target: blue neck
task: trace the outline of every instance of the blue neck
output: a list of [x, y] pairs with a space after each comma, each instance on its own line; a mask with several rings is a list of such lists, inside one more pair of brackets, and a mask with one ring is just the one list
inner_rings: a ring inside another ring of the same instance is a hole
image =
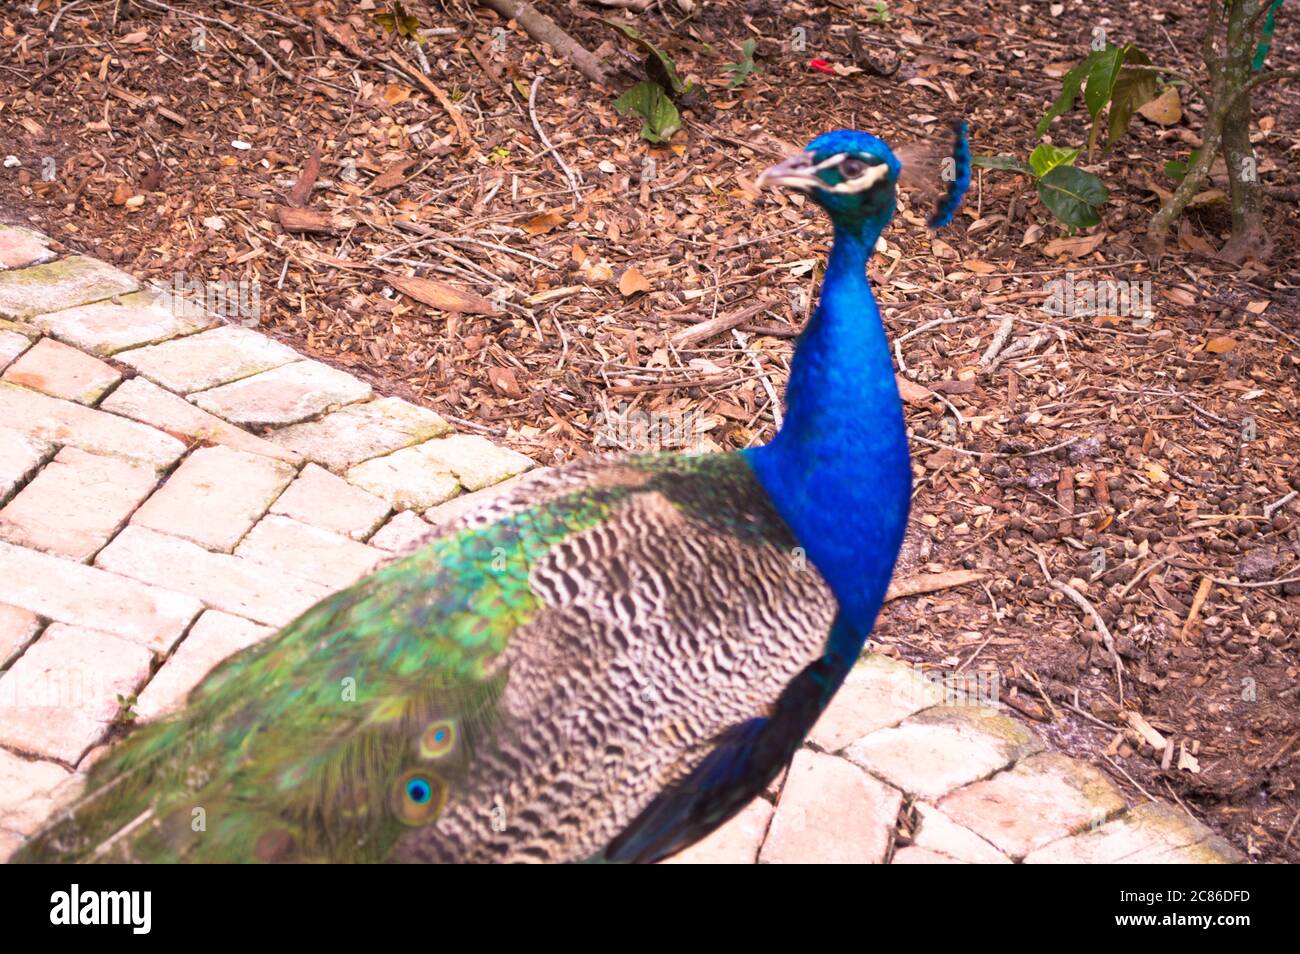
[[903, 416], [886, 335], [864, 269], [884, 223], [867, 223], [855, 230], [837, 226], [818, 306], [797, 344], [787, 390], [787, 410], [784, 424], [770, 444], [744, 452], [760, 481], [839, 602], [842, 624], [828, 649], [851, 665], [875, 621], [902, 541], [910, 504], [911, 472]]

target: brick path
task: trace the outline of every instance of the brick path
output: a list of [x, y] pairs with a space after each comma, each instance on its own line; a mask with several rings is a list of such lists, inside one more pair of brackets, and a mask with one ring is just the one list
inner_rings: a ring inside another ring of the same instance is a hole
[[[475, 495], [534, 466], [528, 458], [454, 429], [434, 412], [394, 398], [376, 398], [368, 385], [247, 328], [181, 306], [96, 259], [51, 252], [49, 239], [28, 230], [0, 226], [0, 848], [3, 860], [80, 786], [83, 772], [129, 696], [138, 719], [151, 719], [174, 709], [216, 661], [269, 635], [325, 595], [348, 584], [437, 524], [481, 500]], [[1156, 801], [1131, 810], [1109, 779], [1085, 764], [1048, 751], [1033, 732], [987, 706], [940, 704], [935, 686], [905, 664], [871, 656], [858, 667], [781, 782], [723, 829], [676, 860], [686, 862], [877, 862], [1240, 861], [1234, 849], [1178, 809]], [[900, 831], [910, 845], [893, 849]]]

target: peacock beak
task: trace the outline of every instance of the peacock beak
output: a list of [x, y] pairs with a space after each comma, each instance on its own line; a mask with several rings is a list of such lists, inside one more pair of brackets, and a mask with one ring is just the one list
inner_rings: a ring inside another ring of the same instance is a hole
[[755, 182], [758, 187], [788, 188], [802, 190], [807, 190], [824, 186], [823, 182], [817, 175], [818, 166], [814, 155], [808, 152], [801, 152], [788, 157], [763, 171]]

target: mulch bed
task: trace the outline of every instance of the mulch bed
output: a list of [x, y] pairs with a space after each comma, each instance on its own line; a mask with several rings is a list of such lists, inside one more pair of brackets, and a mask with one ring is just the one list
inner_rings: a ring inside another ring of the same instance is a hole
[[[32, 7], [26, 0], [0, 13], [0, 153], [22, 163], [0, 169], [0, 213], [143, 277], [259, 282], [262, 327], [272, 335], [550, 464], [656, 436], [627, 422], [657, 422], [658, 444], [732, 450], [770, 438], [793, 344], [817, 284], [828, 229], [795, 198], [757, 197], [753, 177], [786, 146], [836, 126], [867, 128], [895, 144], [939, 133], [950, 114], [970, 121], [977, 153], [1026, 156], [1062, 69], [1085, 55], [1093, 24], [1075, 5], [891, 2], [885, 23], [874, 6], [704, 2], [687, 21], [671, 2], [638, 15], [635, 22], [700, 82], [668, 147], [651, 147], [611, 104], [640, 67], [617, 51], [605, 91], [480, 7], [405, 4], [433, 34], [418, 53], [378, 25], [376, 3], [88, 2]], [[1102, 225], [1070, 241], [1020, 176], [982, 172], [956, 227], [928, 234], [919, 210], [903, 209], [871, 270], [905, 376], [918, 482], [904, 572], [981, 571], [981, 582], [889, 603], [874, 641], [879, 649], [947, 671], [998, 670], [1003, 701], [1067, 752], [1092, 760], [1133, 798], [1173, 798], [1258, 861], [1300, 861], [1300, 497], [1297, 369], [1300, 365], [1300, 222], [1286, 187], [1300, 171], [1300, 86], [1274, 84], [1255, 97], [1261, 177], [1270, 193], [1275, 259], [1237, 269], [1212, 258], [1229, 224], [1221, 204], [1191, 210], [1158, 273], [1139, 251], [1167, 158], [1185, 157], [1199, 122], [1162, 127], [1143, 120], [1094, 168], [1112, 190]], [[1109, 32], [1195, 73], [1199, 23], [1171, 4], [1108, 4]], [[1053, 315], [1042, 310], [1049, 280], [1150, 282], [1152, 316]], [[591, 50], [620, 43], [599, 8], [551, 3], [544, 8]], [[721, 67], [755, 37], [762, 71], [733, 91]], [[1085, 141], [1082, 109], [1052, 127], [1058, 144]], [[1274, 60], [1296, 62], [1298, 37], [1280, 24]], [[808, 68], [812, 56], [858, 69], [841, 77]], [[227, 21], [235, 31], [209, 24], [199, 51], [193, 14]], [[807, 29], [807, 52], [784, 49], [794, 26]], [[983, 360], [1008, 315], [1014, 334]]]

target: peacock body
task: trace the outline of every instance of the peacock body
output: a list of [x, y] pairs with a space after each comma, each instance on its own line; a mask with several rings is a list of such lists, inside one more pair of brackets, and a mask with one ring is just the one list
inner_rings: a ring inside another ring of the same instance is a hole
[[[183, 713], [135, 731], [92, 769], [84, 796], [23, 848], [17, 861], [654, 861], [705, 836], [763, 790], [789, 760], [861, 651], [880, 608], [906, 524], [912, 482], [906, 438], [887, 342], [865, 274], [867, 257], [893, 213], [900, 162], [882, 141], [863, 133], [842, 131], [819, 137], [802, 153], [764, 174], [771, 183], [806, 190], [833, 218], [835, 237], [819, 304], [793, 358], [785, 424], [771, 443], [748, 451], [699, 457], [655, 455], [585, 461], [535, 476], [408, 555], [318, 604], [275, 636], [223, 662], [194, 690]], [[963, 130], [958, 131], [958, 175], [948, 182], [935, 219], [947, 221], [970, 178]]]

